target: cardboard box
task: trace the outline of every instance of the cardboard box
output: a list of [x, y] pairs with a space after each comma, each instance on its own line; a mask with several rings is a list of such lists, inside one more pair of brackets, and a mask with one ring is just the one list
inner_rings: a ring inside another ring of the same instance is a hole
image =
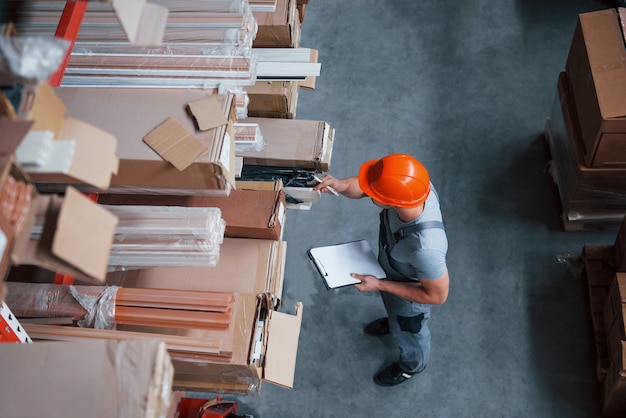
[[334, 140], [334, 129], [327, 123], [323, 121], [290, 119], [280, 119], [251, 117], [246, 119], [246, 123], [258, 123], [266, 145], [260, 152], [236, 152], [237, 156], [243, 157], [245, 165], [268, 166], [298, 168], [320, 171], [328, 171], [330, 167]]
[[248, 117], [295, 119], [296, 115], [297, 105], [300, 83], [299, 81], [263, 81], [259, 80], [253, 86], [245, 87], [247, 93], [249, 98], [248, 111]]
[[296, 0], [276, 0], [276, 7], [274, 12], [252, 12], [258, 24], [256, 36], [253, 42], [253, 47], [267, 47], [276, 48], [280, 47], [293, 48], [299, 47], [301, 34], [301, 23], [299, 18]]
[[[235, 100], [233, 95], [215, 95], [199, 89], [152, 89], [132, 88], [116, 89], [60, 87], [55, 90], [67, 106], [69, 115], [88, 122], [103, 129], [107, 129], [118, 138], [117, 156], [119, 160], [119, 172], [112, 177], [108, 193], [200, 195], [227, 195], [235, 184], [234, 171], [234, 137], [231, 124], [236, 120]], [[209, 151], [195, 159], [187, 168], [181, 171], [142, 141], [144, 137], [168, 118], [173, 118], [205, 145]], [[206, 99], [215, 96], [228, 124], [202, 131], [197, 128], [195, 119], [188, 113], [188, 104]]]
[[613, 280], [607, 292], [603, 312], [604, 323], [605, 329], [609, 329], [613, 323], [621, 313], [623, 306], [626, 302], [626, 273], [620, 272], [616, 272]]
[[67, 116], [67, 110], [63, 102], [55, 93], [54, 89], [46, 82], [42, 82], [31, 89], [26, 89], [18, 114], [20, 119], [34, 122], [30, 130], [37, 131], [49, 131], [53, 133], [56, 140], [75, 140], [75, 154], [70, 168], [65, 172], [46, 173], [29, 171], [31, 179], [35, 182], [84, 183], [91, 185], [98, 191], [105, 190], [109, 187], [112, 175], [118, 172], [118, 160], [115, 155], [116, 151], [117, 141], [115, 137], [109, 133], [107, 127], [98, 128], [78, 119]]
[[156, 340], [138, 339], [125, 341], [105, 341], [97, 340], [66, 342], [38, 342], [30, 344], [0, 344], [0, 355], [3, 359], [2, 388], [0, 395], [3, 417], [43, 416], [50, 418], [83, 417], [117, 418], [123, 416], [149, 418], [164, 417], [170, 403], [173, 366], [163, 343]]
[[280, 240], [282, 236], [283, 226], [285, 222], [286, 208], [285, 194], [283, 190], [273, 190], [263, 191], [238, 188], [225, 197], [207, 196], [173, 196], [139, 195], [101, 194], [98, 200], [100, 204], [117, 205], [144, 205], [167, 206], [206, 207], [216, 207], [220, 209], [226, 225], [224, 236], [236, 238], [253, 238], [275, 240]]
[[[233, 312], [233, 325], [219, 335], [214, 332], [187, 329], [183, 335], [206, 339], [219, 337], [223, 343], [222, 350], [231, 351], [231, 358], [226, 362], [205, 361], [194, 359], [173, 358], [175, 369], [174, 385], [176, 389], [252, 395], [259, 395], [263, 380], [287, 387], [292, 387], [295, 368], [295, 357], [300, 326], [301, 305], [296, 307], [295, 319], [289, 314], [268, 312], [276, 310], [275, 302], [282, 297], [286, 248], [286, 243], [281, 241], [235, 238], [225, 238], [221, 248], [220, 260], [216, 267], [208, 268], [185, 267], [173, 268], [153, 268], [136, 271], [110, 273], [106, 283], [128, 287], [153, 288], [165, 288], [194, 290], [233, 291], [237, 296], [238, 303]], [[261, 358], [255, 359], [254, 350], [256, 339], [255, 329], [260, 317], [265, 317], [262, 327], [263, 340], [259, 341]], [[267, 367], [273, 368], [268, 373]]]
[[616, 355], [620, 348], [620, 343], [622, 340], [626, 340], [626, 309], [624, 309], [626, 305], [622, 304], [621, 309], [616, 313], [610, 326], [607, 330], [607, 336], [606, 341], [609, 359], [612, 359]]
[[618, 352], [612, 357], [611, 364], [604, 381], [603, 388], [603, 416], [608, 417], [621, 417], [626, 416], [626, 341], [620, 341]]
[[622, 66], [626, 58], [626, 50], [622, 33], [619, 13], [617, 9], [608, 9], [580, 14], [570, 48], [566, 64], [566, 71], [571, 84], [574, 100], [580, 123], [585, 165], [592, 167], [626, 167], [626, 67]]
[[[12, 262], [18, 265], [36, 265], [54, 271], [72, 275], [77, 278], [96, 283], [103, 283], [106, 278], [109, 256], [117, 222], [117, 218], [75, 189], [68, 187], [63, 197], [52, 195], [43, 195], [37, 196], [31, 216], [18, 236], [16, 236], [15, 246], [12, 252]], [[44, 226], [40, 237], [32, 238], [31, 232], [37, 216], [45, 218]]]
[[619, 228], [614, 245], [615, 263], [615, 271], [626, 272], [626, 216], [622, 221]]
[[566, 73], [559, 73], [556, 95], [549, 121], [549, 136], [548, 140], [553, 164], [556, 172], [560, 197], [564, 213], [574, 218], [589, 216], [602, 216], [614, 218], [618, 226], [621, 222], [626, 212], [626, 168], [612, 168], [604, 167], [592, 168], [585, 165], [581, 147], [580, 130], [576, 111], [573, 104]]

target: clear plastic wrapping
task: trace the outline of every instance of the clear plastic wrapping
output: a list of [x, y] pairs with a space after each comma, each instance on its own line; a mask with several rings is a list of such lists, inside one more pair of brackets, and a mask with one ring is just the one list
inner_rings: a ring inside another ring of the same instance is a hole
[[101, 205], [118, 218], [114, 242], [146, 240], [204, 239], [213, 241], [219, 244], [223, 242], [223, 236], [225, 225], [221, 216], [221, 209], [216, 207], [192, 207], [158, 206], [112, 205]]
[[[81, 292], [78, 287], [74, 286], [69, 287], [71, 295], [86, 309], [87, 313], [82, 319], [77, 322], [79, 326], [84, 327], [102, 329], [113, 329], [116, 327], [115, 318], [115, 300], [116, 294], [119, 288], [114, 286], [105, 287], [101, 294], [95, 296], [85, 292]], [[80, 287], [83, 289], [86, 287]]]
[[265, 144], [261, 130], [258, 124], [254, 123], [245, 123], [239, 122], [234, 124], [235, 142], [236, 151], [241, 152], [261, 151], [265, 145]]
[[119, 219], [109, 258], [109, 271], [115, 271], [148, 267], [189, 265], [196, 266], [215, 266], [219, 259], [219, 250], [224, 237], [226, 223], [221, 216], [221, 209], [214, 207], [137, 206], [130, 205], [102, 205]]
[[39, 283], [7, 282], [8, 292], [6, 301], [11, 307], [16, 316], [22, 318], [50, 318], [69, 317], [74, 318], [79, 326], [83, 327], [105, 329], [115, 329], [115, 296], [119, 287], [113, 286], [106, 287], [98, 286], [73, 286]]
[[[62, 82], [63, 86], [193, 88], [211, 89], [222, 85], [237, 86], [252, 86], [256, 79], [257, 60], [252, 56], [252, 45], [258, 29], [258, 24], [247, 1], [236, 0], [230, 1], [156, 1], [169, 10], [161, 45], [153, 48], [131, 46], [110, 3], [90, 2], [86, 12]], [[52, 36], [58, 24], [65, 2], [37, 2], [33, 4], [28, 3], [19, 20], [18, 29], [21, 33]]]
[[52, 74], [56, 72], [65, 57], [70, 44], [66, 41], [52, 36], [10, 36], [8, 37], [0, 36], [0, 59], [4, 62], [0, 66], [0, 75], [6, 71], [6, 66], [10, 70], [13, 76], [23, 77], [25, 79], [40, 82], [49, 78]]
[[551, 166], [559, 191], [564, 213], [571, 219], [594, 219], [599, 216], [613, 216], [621, 220], [626, 209], [626, 168], [590, 168], [585, 166], [580, 143], [578, 121], [565, 73], [559, 76], [558, 88], [554, 100], [551, 114], [546, 126], [546, 132], [552, 159]]

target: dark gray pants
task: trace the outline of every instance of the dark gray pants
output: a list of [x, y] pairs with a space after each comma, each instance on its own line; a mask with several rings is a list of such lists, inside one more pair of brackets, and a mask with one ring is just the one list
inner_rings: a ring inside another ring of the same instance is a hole
[[400, 351], [399, 365], [405, 371], [411, 373], [421, 372], [425, 368], [430, 356], [430, 345], [431, 335], [428, 326], [428, 320], [430, 317], [431, 305], [425, 305], [408, 301], [386, 292], [380, 292], [383, 301], [388, 314], [390, 330], [393, 338]]

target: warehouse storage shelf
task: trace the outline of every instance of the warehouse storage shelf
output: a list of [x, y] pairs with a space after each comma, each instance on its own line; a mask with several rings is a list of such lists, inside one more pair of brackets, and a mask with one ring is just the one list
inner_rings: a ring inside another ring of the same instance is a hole
[[88, 0], [67, 0], [64, 10], [55, 33], [55, 37], [64, 39], [70, 42], [70, 46], [62, 63], [57, 71], [50, 78], [50, 84], [54, 86], [59, 86], [62, 80], [69, 61], [72, 50], [88, 5]]

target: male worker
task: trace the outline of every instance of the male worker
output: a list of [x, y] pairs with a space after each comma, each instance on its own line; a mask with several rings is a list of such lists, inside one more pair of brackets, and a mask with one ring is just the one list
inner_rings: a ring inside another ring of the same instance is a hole
[[381, 207], [378, 260], [386, 273], [386, 278], [380, 280], [370, 275], [351, 274], [361, 282], [354, 286], [361, 292], [379, 290], [389, 317], [378, 319], [365, 326], [364, 331], [367, 335], [380, 336], [391, 333], [400, 353], [399, 360], [379, 371], [373, 378], [376, 383], [383, 386], [394, 386], [425, 370], [430, 354], [430, 331], [428, 327], [431, 305], [443, 304], [448, 297], [449, 279], [446, 261], [448, 242], [443, 226], [438, 197], [425, 167], [412, 156], [404, 154], [392, 154], [379, 159], [363, 163], [357, 176], [339, 179], [327, 174], [314, 189], [329, 193], [331, 187], [346, 197], [355, 199], [369, 197], [375, 205]]

